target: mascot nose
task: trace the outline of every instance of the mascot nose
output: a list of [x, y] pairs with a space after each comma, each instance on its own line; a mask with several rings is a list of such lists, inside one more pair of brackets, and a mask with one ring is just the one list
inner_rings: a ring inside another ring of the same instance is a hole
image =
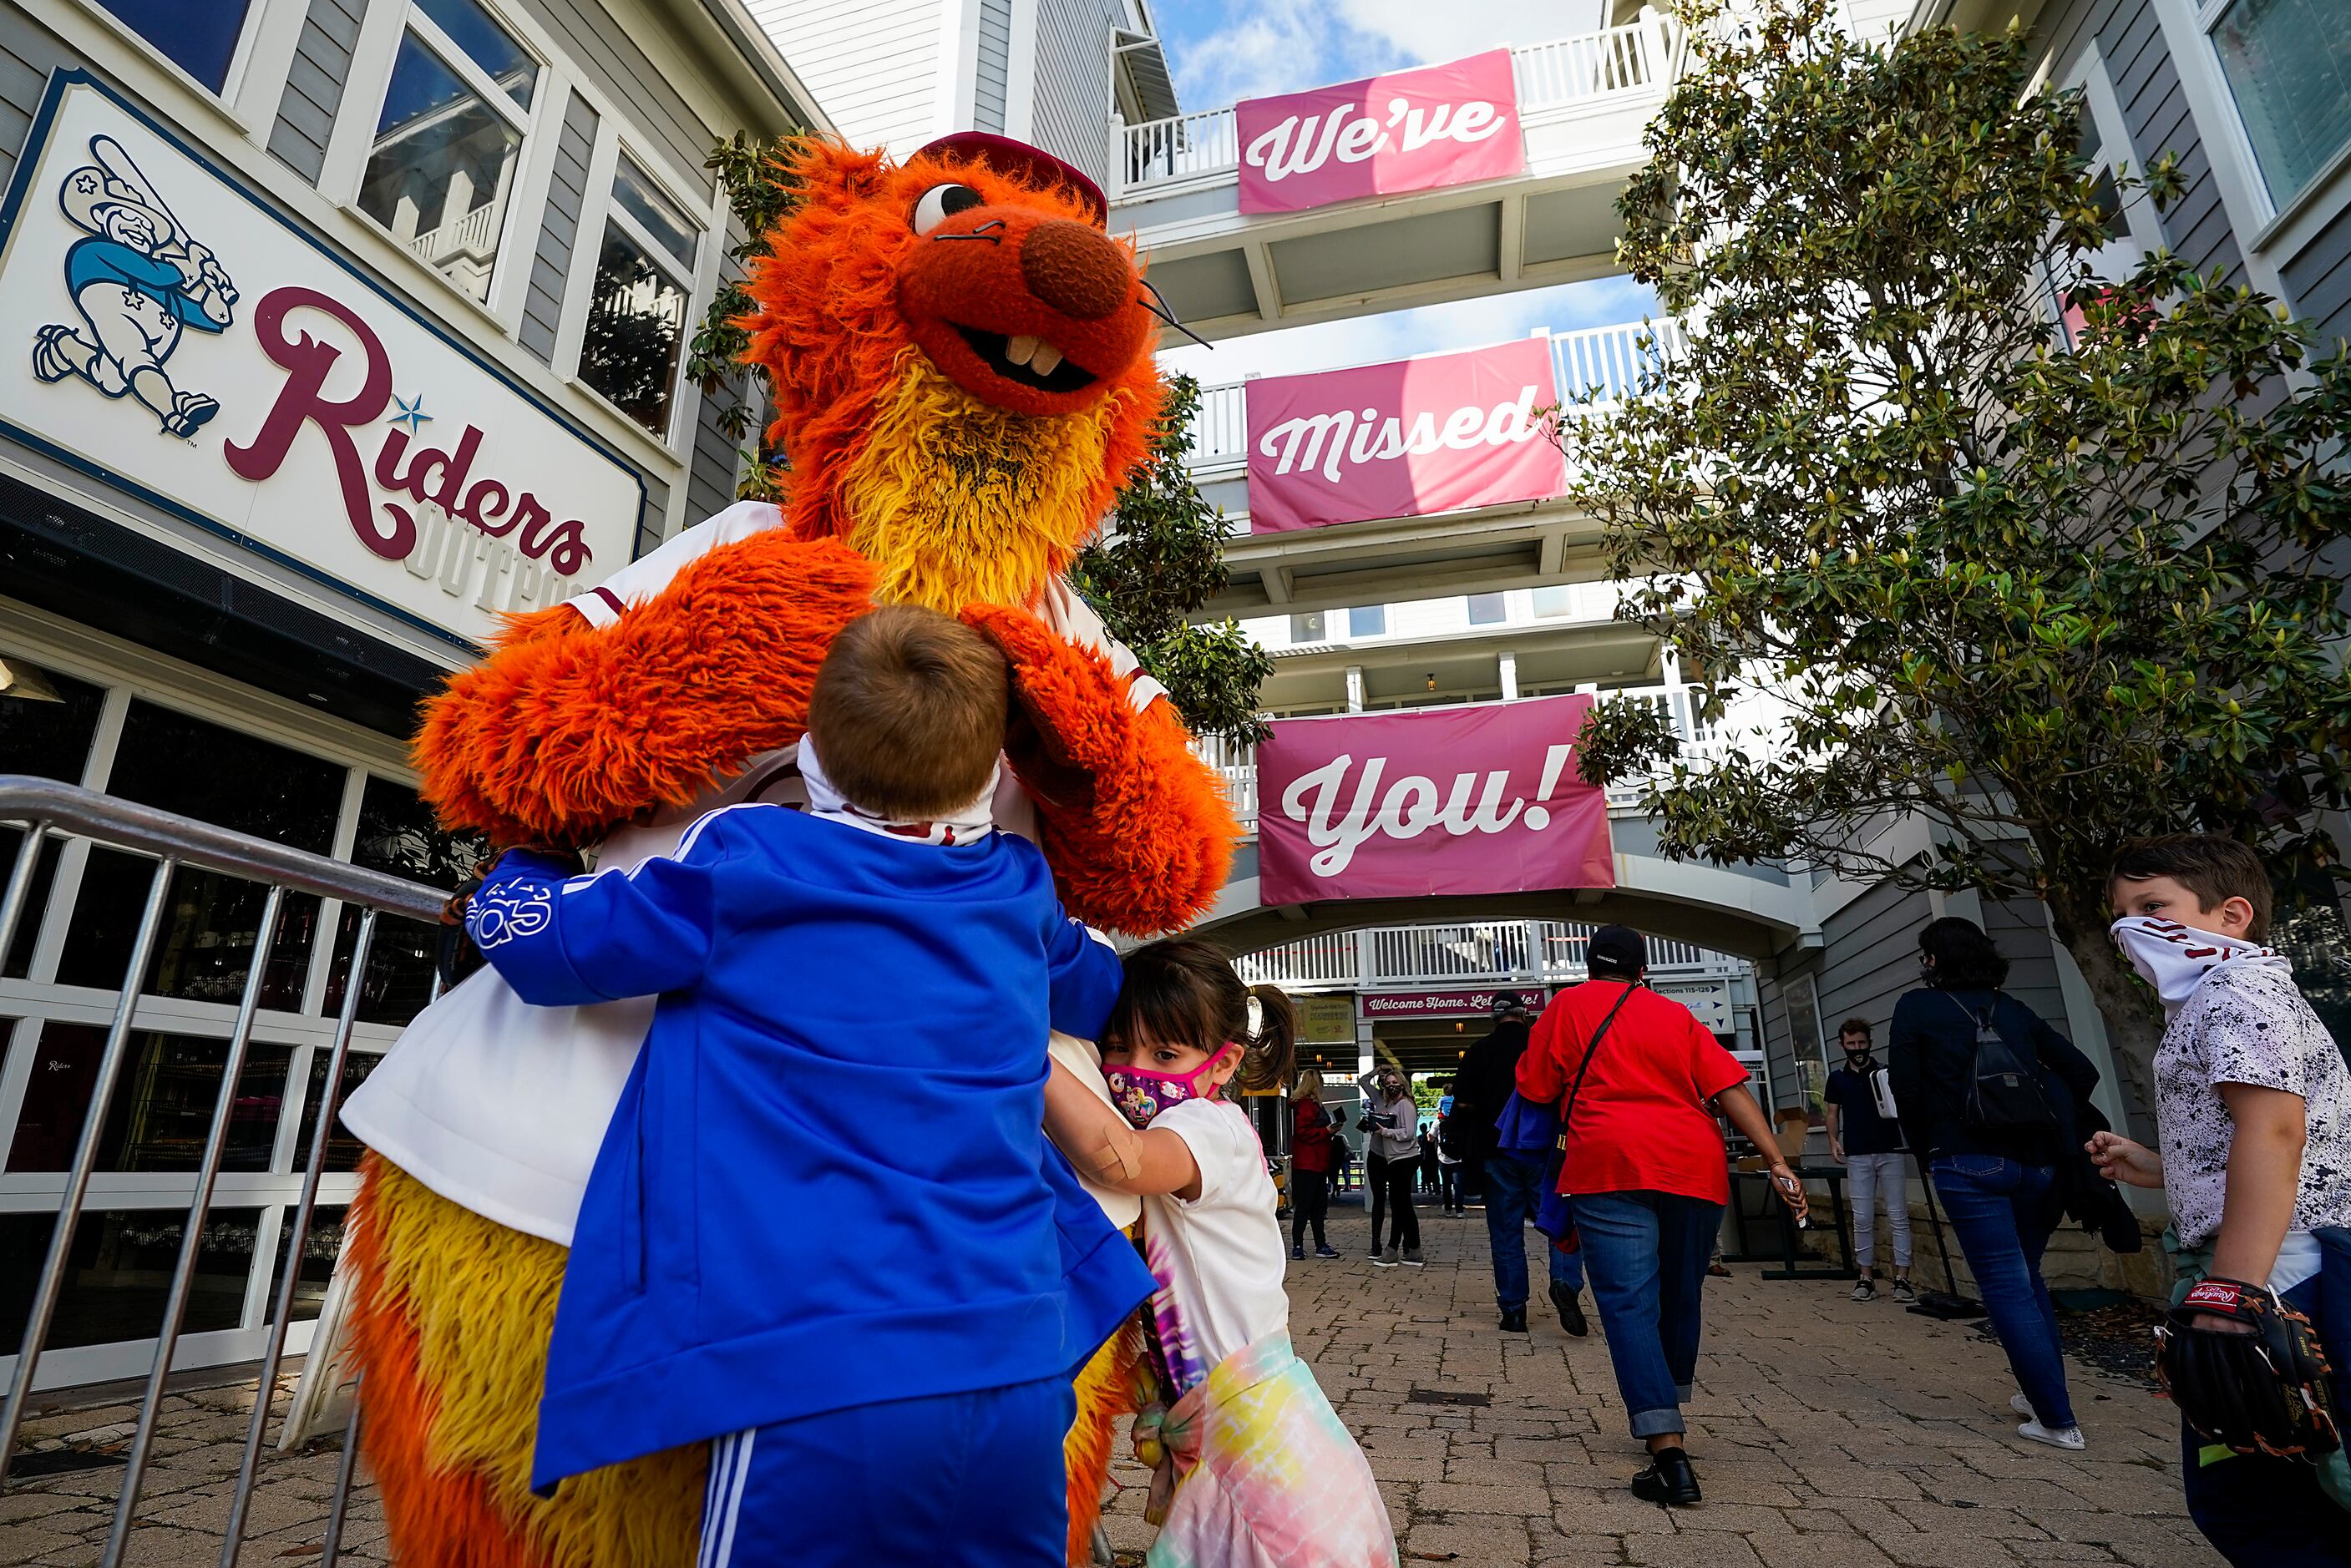
[[1098, 320], [1110, 316], [1127, 301], [1133, 275], [1124, 252], [1103, 233], [1085, 223], [1051, 218], [1035, 226], [1022, 241], [1020, 262], [1023, 277], [1030, 292], [1043, 304], [1080, 320]]

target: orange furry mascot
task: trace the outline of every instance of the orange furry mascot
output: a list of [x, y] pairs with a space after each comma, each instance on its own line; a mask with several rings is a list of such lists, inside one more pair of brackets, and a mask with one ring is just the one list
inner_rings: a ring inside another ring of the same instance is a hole
[[[998, 823], [1025, 827], [1044, 847], [1070, 909], [1091, 921], [1140, 935], [1181, 926], [1210, 904], [1222, 883], [1235, 828], [1214, 774], [1194, 758], [1173, 707], [1068, 590], [1062, 572], [1144, 456], [1162, 400], [1135, 257], [1105, 234], [1102, 199], [1083, 177], [1033, 148], [976, 134], [935, 143], [901, 164], [811, 140], [787, 160], [800, 196], [754, 272], [753, 359], [772, 373], [778, 411], [769, 435], [789, 463], [785, 505], [737, 504], [569, 605], [517, 618], [494, 650], [431, 702], [413, 752], [444, 821], [507, 844], [602, 845], [601, 864], [630, 864], [716, 801], [788, 798], [812, 677], [834, 632], [872, 603], [913, 601], [958, 614], [1002, 646], [1013, 668], [1019, 715], [1008, 753], [1027, 799], [998, 800]], [[705, 1454], [681, 1449], [571, 1480], [547, 1500], [527, 1490], [545, 1354], [569, 1235], [563, 1178], [602, 1086], [572, 1080], [632, 1054], [650, 1011], [528, 1008], [476, 974], [422, 1015], [344, 1114], [371, 1147], [356, 1210], [352, 1345], [363, 1372], [364, 1437], [397, 1562], [417, 1568], [577, 1568], [689, 1563], [695, 1555]], [[1071, 1435], [1073, 1561], [1080, 1560], [1106, 1468], [1111, 1421], [1131, 1397], [1113, 1340], [1081, 1379], [1081, 1420]]]

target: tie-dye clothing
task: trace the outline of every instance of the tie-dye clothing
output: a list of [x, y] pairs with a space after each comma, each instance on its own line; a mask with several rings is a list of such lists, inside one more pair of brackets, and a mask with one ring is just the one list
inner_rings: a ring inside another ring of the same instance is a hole
[[1178, 1480], [1167, 1518], [1146, 1558], [1147, 1568], [1395, 1568], [1399, 1557], [1389, 1519], [1364, 1456], [1282, 1331], [1267, 1336], [1219, 1363], [1162, 1418], [1162, 1438]]
[[1217, 1363], [1287, 1326], [1286, 1249], [1275, 1214], [1277, 1199], [1259, 1138], [1241, 1109], [1220, 1097], [1184, 1101], [1161, 1111], [1149, 1124], [1154, 1131], [1173, 1131], [1186, 1141], [1198, 1171], [1199, 1195], [1189, 1199], [1160, 1193], [1144, 1198], [1144, 1257], [1157, 1283], [1151, 1305], [1172, 1393], [1181, 1396], [1198, 1385]]

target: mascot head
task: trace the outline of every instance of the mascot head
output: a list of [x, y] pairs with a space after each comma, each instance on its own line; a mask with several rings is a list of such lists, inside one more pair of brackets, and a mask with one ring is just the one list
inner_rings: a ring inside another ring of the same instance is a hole
[[930, 144], [900, 165], [819, 139], [796, 142], [784, 162], [799, 195], [752, 272], [751, 359], [771, 373], [778, 402], [769, 439], [789, 463], [788, 522], [799, 537], [840, 537], [876, 566], [876, 599], [919, 603], [951, 613], [970, 603], [1030, 604], [1068, 562], [1144, 457], [1163, 394], [1151, 355], [1155, 327], [1132, 246], [1105, 234], [1106, 202], [1090, 181], [1050, 155], [1003, 138], [970, 133]]

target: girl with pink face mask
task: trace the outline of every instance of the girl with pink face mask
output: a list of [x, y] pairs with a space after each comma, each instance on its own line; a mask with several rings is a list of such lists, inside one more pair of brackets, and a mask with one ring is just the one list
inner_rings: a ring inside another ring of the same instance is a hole
[[1057, 1145], [1097, 1184], [1142, 1197], [1144, 1255], [1158, 1285], [1150, 1306], [1164, 1401], [1135, 1418], [1135, 1454], [1155, 1469], [1147, 1517], [1162, 1525], [1146, 1562], [1153, 1568], [1389, 1568], [1398, 1561], [1395, 1539], [1367, 1462], [1289, 1340], [1284, 1248], [1263, 1149], [1247, 1115], [1225, 1096], [1228, 1085], [1274, 1091], [1287, 1085], [1294, 1058], [1295, 1020], [1289, 1000], [1274, 988], [1245, 989], [1224, 954], [1197, 940], [1152, 943], [1125, 956], [1123, 992], [1102, 1036], [1103, 1068], [1115, 1110], [1056, 1063], [1046, 1093], [1046, 1127]]

